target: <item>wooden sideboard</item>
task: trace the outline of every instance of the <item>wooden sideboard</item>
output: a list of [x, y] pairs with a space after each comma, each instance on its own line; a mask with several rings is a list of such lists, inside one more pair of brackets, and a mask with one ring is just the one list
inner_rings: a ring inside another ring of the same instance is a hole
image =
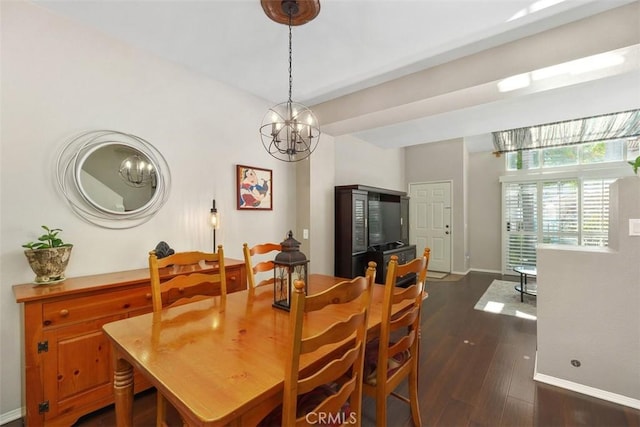
[[[23, 303], [24, 331], [24, 364], [26, 419], [26, 426], [55, 425], [71, 425], [81, 416], [113, 403], [113, 365], [109, 343], [101, 328], [105, 323], [149, 312], [152, 308], [149, 273], [148, 268], [73, 278], [69, 278], [59, 284], [45, 285], [23, 284], [12, 286], [17, 303]], [[228, 293], [246, 289], [245, 261], [225, 258], [225, 265]], [[161, 270], [161, 279], [168, 279], [181, 273], [181, 269], [169, 267]], [[135, 383], [137, 392], [150, 387], [136, 372]], [[201, 269], [205, 271], [218, 269], [217, 263]]]

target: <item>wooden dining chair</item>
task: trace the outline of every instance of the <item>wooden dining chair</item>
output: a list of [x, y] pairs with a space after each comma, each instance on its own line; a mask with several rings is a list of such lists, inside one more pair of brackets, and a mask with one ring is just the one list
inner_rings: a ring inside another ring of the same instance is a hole
[[[309, 296], [305, 295], [304, 282], [296, 280], [292, 294], [290, 313], [289, 359], [285, 365], [284, 390], [282, 404], [261, 421], [258, 426], [327, 424], [328, 419], [330, 424], [361, 426], [362, 378], [368, 316], [375, 276], [375, 262], [370, 262], [365, 276], [343, 281], [320, 293]], [[326, 362], [321, 365], [315, 365], [300, 371], [301, 359], [325, 345], [335, 347]], [[310, 317], [317, 319], [328, 315], [333, 322], [322, 330], [310, 330]]]
[[[427, 295], [424, 289], [430, 253], [430, 249], [426, 248], [422, 256], [402, 265], [398, 265], [396, 255], [392, 256], [388, 264], [382, 308], [380, 332], [378, 337], [367, 344], [365, 359], [363, 393], [376, 399], [376, 426], [387, 426], [387, 397], [391, 395], [404, 401], [410, 405], [412, 420], [415, 426], [421, 426], [418, 395], [418, 380], [421, 312], [422, 304]], [[411, 273], [416, 273], [416, 283], [406, 288], [395, 287], [397, 278]], [[408, 381], [409, 398], [399, 394], [394, 391], [406, 377]], [[411, 300], [411, 305], [396, 315], [392, 316], [394, 306]]]
[[266, 272], [272, 271], [274, 267], [273, 260], [265, 259], [261, 256], [259, 261], [257, 256], [268, 254], [272, 252], [280, 252], [282, 249], [280, 244], [272, 243], [268, 243], [258, 244], [250, 248], [249, 248], [247, 243], [243, 243], [243, 251], [245, 263], [245, 268], [247, 276], [248, 289], [252, 290], [258, 287], [272, 284], [274, 280], [273, 275], [269, 278], [259, 281], [258, 280], [256, 275]]
[[[159, 259], [156, 254], [155, 250], [149, 251], [149, 264], [152, 300], [154, 316], [159, 316], [164, 307], [179, 305], [210, 297], [214, 295], [220, 295], [221, 305], [226, 301], [227, 289], [224, 261], [224, 253], [223, 246], [219, 244], [217, 253], [208, 253], [195, 251], [178, 253]], [[157, 427], [166, 426], [165, 418], [166, 414], [166, 401], [158, 390], [157, 395], [157, 406], [156, 423]], [[168, 267], [175, 269], [177, 275], [161, 283], [160, 276], [160, 269]], [[207, 269], [209, 264], [218, 264], [218, 268], [215, 272], [202, 270]]]

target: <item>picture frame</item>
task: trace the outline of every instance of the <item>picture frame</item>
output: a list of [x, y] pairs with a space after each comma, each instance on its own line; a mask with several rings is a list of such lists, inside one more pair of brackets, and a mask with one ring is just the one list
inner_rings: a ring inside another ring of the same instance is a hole
[[273, 181], [272, 170], [252, 166], [242, 165], [236, 165], [237, 210], [273, 210]]

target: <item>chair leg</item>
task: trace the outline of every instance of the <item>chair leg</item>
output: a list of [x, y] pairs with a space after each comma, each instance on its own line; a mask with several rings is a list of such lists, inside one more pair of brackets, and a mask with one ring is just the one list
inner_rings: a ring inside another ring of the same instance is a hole
[[412, 362], [414, 366], [410, 373], [408, 378], [409, 394], [410, 405], [412, 418], [414, 426], [418, 427], [422, 426], [419, 408], [418, 380], [418, 365], [417, 361]]
[[387, 427], [387, 395], [383, 392], [385, 391], [383, 386], [379, 384], [376, 388], [376, 427]]

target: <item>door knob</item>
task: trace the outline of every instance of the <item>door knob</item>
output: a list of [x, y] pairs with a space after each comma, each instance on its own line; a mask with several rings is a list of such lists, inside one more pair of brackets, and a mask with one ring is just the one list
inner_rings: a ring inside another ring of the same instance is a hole
[[447, 231], [444, 233], [448, 235], [449, 233], [449, 231]]

